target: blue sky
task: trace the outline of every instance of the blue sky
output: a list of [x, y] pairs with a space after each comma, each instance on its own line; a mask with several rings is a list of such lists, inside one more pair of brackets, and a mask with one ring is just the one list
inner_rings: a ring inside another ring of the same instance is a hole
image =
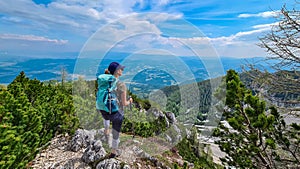
[[[266, 56], [265, 51], [257, 46], [258, 37], [270, 31], [271, 26], [278, 22], [274, 18], [285, 3], [289, 9], [295, 4], [295, 0], [226, 0], [211, 0], [207, 1], [189, 0], [122, 0], [15, 0], [11, 1], [5, 0], [0, 0], [0, 58], [15, 56], [27, 56], [40, 58], [53, 57], [51, 58], [77, 57], [82, 50], [93, 50], [106, 52], [110, 49], [117, 52], [137, 52], [146, 53], [150, 51], [160, 53], [158, 49], [167, 53], [176, 53], [180, 55], [192, 55], [185, 47], [201, 49], [201, 54], [206, 56], [215, 55], [231, 57], [249, 57]], [[203, 48], [210, 48], [208, 51]]]

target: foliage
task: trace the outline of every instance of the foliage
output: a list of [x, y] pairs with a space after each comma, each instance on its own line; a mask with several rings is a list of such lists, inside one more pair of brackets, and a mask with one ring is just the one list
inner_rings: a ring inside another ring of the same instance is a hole
[[218, 168], [223, 168], [212, 161], [212, 154], [208, 152], [205, 152], [204, 149], [205, 146], [208, 146], [207, 149], [209, 149], [209, 147], [208, 145], [204, 145], [200, 143], [199, 142], [197, 138], [197, 130], [194, 128], [193, 128], [190, 136], [188, 137], [183, 138], [182, 141], [177, 144], [176, 147], [179, 151], [179, 153], [183, 158], [185, 160], [194, 163], [194, 168], [211, 168], [209, 169]]
[[134, 99], [134, 103], [133, 103], [136, 108], [141, 109], [149, 110], [151, 108], [151, 104], [149, 100], [145, 99], [142, 99], [140, 98], [136, 95], [129, 91], [128, 92], [129, 96], [132, 97], [133, 101]]
[[45, 85], [36, 79], [32, 80], [26, 77], [24, 72], [21, 72], [12, 83], [7, 86], [7, 89], [3, 88], [0, 91], [0, 168], [25, 168], [28, 162], [29, 162], [34, 158], [40, 147], [47, 143], [56, 133], [62, 133], [67, 132], [72, 134], [78, 126], [78, 121], [74, 114], [74, 108], [70, 88], [66, 85]]
[[127, 109], [125, 110], [125, 114], [123, 123], [122, 132], [127, 133], [131, 133], [131, 134], [140, 136], [145, 137], [149, 137], [153, 136], [158, 135], [163, 132], [167, 129], [167, 123], [165, 118], [157, 117], [155, 117], [152, 113], [144, 111], [140, 111], [140, 110], [136, 108], [132, 108], [131, 110]]
[[101, 114], [100, 113], [96, 111], [95, 103], [96, 97], [95, 92], [96, 94], [96, 81], [87, 81], [80, 77], [79, 78], [78, 80], [73, 82], [72, 85], [73, 90], [72, 91], [73, 98], [75, 110], [76, 115], [79, 120], [80, 124], [80, 127], [86, 129], [98, 129], [102, 127], [103, 127], [102, 118]]
[[[222, 159], [225, 164], [242, 168], [275, 168], [278, 166], [294, 165], [299, 164], [300, 151], [298, 147], [300, 142], [299, 131], [297, 128], [298, 125], [294, 124], [293, 130], [289, 130], [279, 112], [273, 107], [266, 107], [265, 102], [260, 100], [258, 96], [254, 96], [251, 91], [246, 88], [235, 71], [229, 70], [226, 76], [226, 105], [223, 116], [231, 127], [222, 124], [213, 133], [221, 139], [217, 142], [222, 150], [228, 154], [224, 159]], [[281, 155], [285, 153], [285, 157]]]

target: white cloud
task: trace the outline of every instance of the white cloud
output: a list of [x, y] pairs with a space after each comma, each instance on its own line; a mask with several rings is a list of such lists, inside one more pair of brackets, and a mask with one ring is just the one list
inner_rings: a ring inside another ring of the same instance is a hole
[[94, 32], [100, 27], [112, 21], [128, 15], [133, 13], [132, 8], [139, 0], [128, 1], [118, 0], [111, 1], [111, 0], [96, 1], [96, 0], [91, 1], [83, 0], [85, 1], [71, 0], [60, 0], [54, 1], [46, 5], [42, 4], [38, 5], [31, 1], [22, 1], [19, 0], [15, 1], [0, 1], [0, 12], [4, 16], [1, 18], [6, 18], [7, 22], [19, 23], [23, 23], [30, 24], [35, 30], [52, 32], [59, 31], [64, 31], [68, 30], [68, 32], [75, 33], [81, 36], [90, 36], [92, 32]]
[[87, 14], [93, 18], [96, 18], [94, 19], [99, 20], [101, 18], [101, 14], [96, 10], [92, 8], [91, 8], [87, 10]]
[[108, 49], [115, 48], [129, 52], [129, 50], [135, 48], [135, 49], [140, 48], [146, 48], [151, 46], [149, 42], [153, 41], [149, 35], [149, 34], [156, 35], [160, 35], [161, 33], [157, 26], [149, 21], [144, 19], [143, 17], [138, 17], [141, 15], [130, 15], [132, 16], [122, 18], [104, 26], [99, 29], [91, 38], [85, 45], [85, 50], [91, 51], [96, 50], [104, 51]]
[[263, 28], [265, 29], [258, 29], [249, 31], [239, 32], [232, 36], [234, 36], [234, 39], [246, 36], [249, 36], [254, 34], [258, 34], [267, 30], [269, 29], [267, 28]]
[[[75, 0], [57, 0], [45, 5], [42, 4], [38, 5], [31, 1], [24, 1], [18, 0], [13, 2], [9, 1], [0, 1], [0, 11], [3, 15], [1, 19], [3, 19], [15, 25], [19, 24], [34, 28], [30, 33], [30, 31], [25, 34], [32, 34], [44, 32], [68, 32], [68, 34], [75, 34], [75, 36], [88, 37], [98, 29], [109, 23], [136, 13], [132, 10], [138, 4], [145, 4], [146, 2], [142, 0], [133, 0], [129, 1], [117, 0], [81, 0], [83, 1]], [[147, 20], [157, 23], [171, 19], [182, 18], [182, 14], [178, 14], [176, 15], [152, 15], [152, 18], [148, 18]], [[161, 0], [154, 3], [160, 6], [166, 6], [172, 2], [168, 0]], [[14, 5], [14, 9], [10, 7]], [[161, 10], [157, 11], [161, 13]]]
[[183, 15], [181, 14], [171, 14], [160, 12], [161, 13], [155, 12], [150, 12], [148, 13], [147, 13], [143, 15], [140, 15], [144, 18], [143, 19], [151, 21], [149, 22], [154, 22], [155, 24], [159, 24], [163, 22], [173, 20], [177, 20], [183, 18]]
[[231, 43], [242, 41], [240, 40], [246, 37], [247, 37], [247, 41], [254, 40], [254, 41], [258, 40], [257, 37], [262, 33], [270, 30], [272, 26], [276, 24], [277, 23], [274, 23], [270, 24], [264, 24], [252, 26], [253, 30], [241, 32], [239, 32], [233, 35], [226, 37], [212, 38], [211, 41], [216, 41], [218, 42], [219, 40], [227, 42], [233, 42]]
[[[100, 49], [102, 47], [109, 49], [113, 48], [124, 52], [133, 52], [148, 49], [161, 49], [184, 56], [193, 55], [193, 51], [204, 56], [217, 56], [216, 52], [223, 56], [246, 56], [251, 57], [260, 56], [264, 54], [262, 49], [257, 46], [259, 35], [264, 32], [270, 30], [271, 26], [275, 24], [264, 24], [252, 26], [252, 30], [240, 32], [229, 36], [223, 36], [212, 38], [201, 36], [199, 32], [196, 36], [190, 36], [190, 38], [185, 38], [181, 36], [176, 37], [176, 34], [167, 36], [163, 36], [163, 32], [159, 28], [159, 23], [173, 19], [179, 21], [180, 16], [173, 15], [149, 13], [150, 14], [142, 16], [140, 15], [132, 15], [119, 20], [118, 22], [110, 25], [102, 30], [99, 30], [95, 36], [95, 41], [92, 43], [87, 45], [90, 50]], [[174, 22], [174, 25], [168, 25], [168, 30], [172, 32], [180, 30], [184, 27], [184, 30], [190, 34], [192, 34], [193, 29], [189, 30], [190, 25], [179, 25], [181, 29], [177, 28], [179, 22]], [[196, 50], [190, 51], [189, 47]], [[149, 35], [145, 34], [149, 31]], [[179, 35], [185, 32], [183, 31]]]
[[49, 39], [49, 38], [39, 36], [31, 35], [27, 35], [11, 34], [0, 34], [0, 39], [18, 40], [30, 41], [47, 42], [57, 44], [67, 44], [68, 42], [68, 40]]
[[[57, 2], [53, 2], [47, 6], [49, 7], [44, 9], [45, 10], [47, 10], [53, 14], [50, 15], [61, 14], [62, 14], [63, 18], [66, 19], [76, 20], [80, 20], [84, 18], [88, 20], [90, 19], [94, 19], [99, 20], [101, 15], [100, 16], [100, 12], [91, 7], [87, 6], [75, 5], [71, 5], [63, 3]], [[54, 12], [55, 10], [55, 14]]]
[[252, 28], [257, 29], [269, 30], [272, 26], [275, 26], [279, 24], [279, 22], [273, 22], [275, 23], [266, 24], [262, 24], [253, 26]]
[[177, 38], [173, 37], [171, 39], [177, 40], [183, 42], [189, 46], [191, 46], [194, 48], [207, 48], [201, 50], [204, 55], [208, 56], [213, 55], [211, 48], [214, 48], [218, 54], [218, 55], [222, 56], [239, 57], [250, 57], [265, 56], [265, 51], [261, 48], [256, 45], [259, 43], [258, 36], [265, 32], [270, 30], [272, 26], [277, 24], [276, 22], [271, 24], [264, 24], [252, 26], [253, 30], [241, 32], [228, 36], [223, 36], [214, 38], [204, 37], [181, 38]]
[[256, 17], [260, 17], [267, 18], [274, 17], [279, 16], [277, 15], [281, 12], [279, 11], [265, 11], [267, 12], [263, 12], [255, 14], [241, 14], [237, 17], [242, 18]]
[[164, 6], [170, 3], [170, 0], [159, 0], [158, 3], [158, 5], [163, 6]]

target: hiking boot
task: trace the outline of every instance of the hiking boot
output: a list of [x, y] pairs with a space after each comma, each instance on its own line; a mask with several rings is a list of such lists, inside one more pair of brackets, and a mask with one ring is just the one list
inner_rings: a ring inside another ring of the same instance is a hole
[[110, 153], [111, 154], [107, 157], [110, 158], [114, 158], [120, 156], [118, 154]]
[[118, 149], [116, 152], [116, 154], [112, 153], [109, 154], [108, 158], [112, 158], [119, 157], [121, 155], [122, 151]]

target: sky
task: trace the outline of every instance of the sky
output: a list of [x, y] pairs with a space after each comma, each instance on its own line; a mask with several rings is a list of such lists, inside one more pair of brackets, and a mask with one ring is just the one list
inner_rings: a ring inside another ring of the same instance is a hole
[[185, 56], [196, 54], [207, 56], [221, 56], [242, 58], [267, 56], [266, 52], [257, 45], [260, 37], [269, 32], [272, 26], [279, 22], [275, 18], [284, 4], [291, 9], [295, 5], [295, 0], [210, 0], [206, 1], [196, 0], [99, 0], [18, 0], [11, 1], [0, 0], [0, 58], [15, 56], [43, 58], [76, 58], [84, 51], [105, 52], [109, 51], [133, 53], [148, 53], [173, 54]]

